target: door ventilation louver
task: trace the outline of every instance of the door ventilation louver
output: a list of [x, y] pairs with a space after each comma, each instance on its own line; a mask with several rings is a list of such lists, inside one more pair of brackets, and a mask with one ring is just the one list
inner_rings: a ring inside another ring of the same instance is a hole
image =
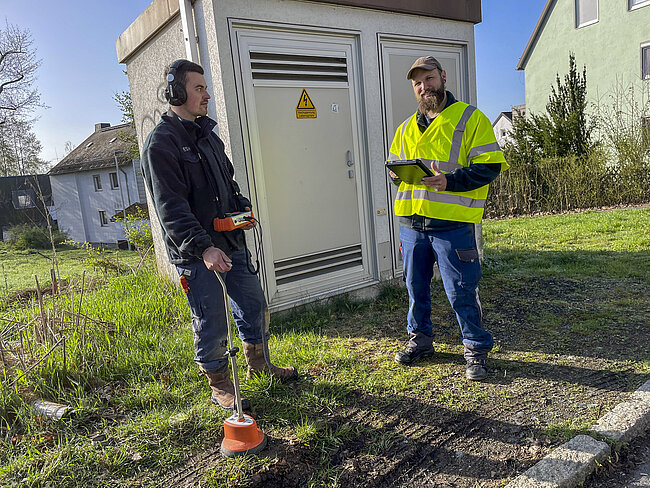
[[357, 244], [340, 248], [291, 258], [274, 262], [277, 285], [281, 285], [304, 279], [322, 275], [335, 271], [339, 271], [358, 266], [362, 266], [362, 259], [361, 244]]
[[329, 81], [344, 82], [348, 81], [346, 57], [335, 57], [256, 52], [250, 52], [251, 68], [253, 80], [288, 80], [311, 81]]

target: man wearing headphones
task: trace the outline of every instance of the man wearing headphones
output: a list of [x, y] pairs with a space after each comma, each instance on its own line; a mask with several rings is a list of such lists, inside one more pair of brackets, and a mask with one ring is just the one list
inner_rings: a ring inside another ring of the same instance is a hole
[[[250, 270], [250, 256], [245, 245], [244, 231], [254, 227], [254, 222], [232, 231], [215, 231], [212, 220], [223, 217], [230, 213], [251, 210], [251, 203], [242, 193], [234, 177], [234, 168], [224, 150], [224, 144], [213, 131], [217, 123], [207, 116], [209, 96], [202, 66], [187, 60], [177, 60], [166, 69], [167, 83], [165, 95], [171, 106], [146, 139], [141, 159], [144, 178], [160, 222], [169, 260], [176, 266], [191, 311], [194, 336], [195, 361], [211, 386], [211, 401], [228, 410], [235, 408], [234, 386], [230, 378], [226, 353], [228, 349], [227, 337], [228, 323], [222, 289], [215, 272], [222, 273], [248, 365], [248, 373], [265, 370], [280, 380], [296, 379], [298, 373], [294, 367], [282, 368], [272, 365], [264, 353], [265, 317], [267, 306], [259, 280]], [[243, 409], [251, 408], [249, 402], [243, 399]]]

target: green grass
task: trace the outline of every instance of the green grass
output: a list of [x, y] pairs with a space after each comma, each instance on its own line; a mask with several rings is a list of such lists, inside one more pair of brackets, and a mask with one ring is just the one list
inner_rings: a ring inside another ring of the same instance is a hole
[[[35, 274], [38, 278], [39, 284], [43, 287], [51, 284], [52, 250], [30, 250], [20, 251], [14, 250], [8, 243], [0, 242], [0, 297], [27, 289], [36, 289]], [[89, 275], [99, 272], [103, 273], [104, 269], [101, 262], [96, 253], [91, 254], [85, 249], [68, 248], [64, 249], [56, 249], [60, 278], [67, 281], [79, 281], [85, 271]], [[116, 264], [135, 266], [139, 259], [136, 251], [130, 251], [107, 249], [103, 251], [106, 260]]]
[[486, 270], [509, 275], [556, 275], [582, 277], [593, 275], [617, 278], [644, 278], [650, 274], [650, 264], [647, 253], [650, 248], [650, 208], [625, 210], [591, 211], [580, 213], [488, 221], [484, 222], [484, 251], [486, 258]]
[[[497, 339], [492, 361], [497, 372], [492, 383], [469, 383], [463, 379], [464, 366], [456, 322], [439, 283], [431, 285], [436, 304], [431, 318], [440, 326], [435, 357], [424, 365], [405, 369], [391, 359], [407, 338], [404, 327], [408, 298], [403, 288], [385, 285], [375, 301], [356, 302], [345, 296], [272, 317], [270, 346], [274, 363], [296, 365], [301, 375], [300, 382], [281, 384], [262, 374], [246, 381], [243, 358], [238, 358], [243, 390], [254, 406], [254, 416], [266, 434], [278, 444], [293, 446], [311, 471], [303, 486], [340, 486], [342, 470], [332, 457], [358, 443], [358, 455], [388, 459], [403, 439], [394, 429], [409, 419], [401, 414], [416, 405], [435, 405], [441, 419], [457, 419], [460, 426], [490, 414], [507, 426], [516, 412], [538, 417], [533, 435], [546, 437], [556, 444], [587, 430], [600, 411], [613, 407], [615, 396], [610, 394], [594, 410], [593, 386], [570, 378], [577, 374], [588, 378], [591, 370], [618, 373], [633, 390], [650, 374], [650, 362], [634, 341], [643, 335], [650, 313], [645, 291], [650, 283], [650, 210], [643, 208], [484, 222], [486, 264], [481, 292], [490, 327]], [[69, 318], [61, 327], [67, 338], [64, 358], [62, 346], [12, 389], [7, 383], [26, 367], [18, 361], [4, 372], [0, 389], [0, 486], [18, 485], [28, 487], [159, 486], [193, 456], [218, 450], [227, 413], [210, 404], [207, 386], [193, 364], [192, 335], [184, 294], [173, 284], [159, 280], [152, 270], [109, 277], [102, 288], [85, 293], [81, 308], [86, 320]], [[201, 470], [202, 486], [247, 486], [255, 476], [294, 470], [296, 458], [253, 457], [228, 459], [213, 455]], [[29, 282], [29, 263], [49, 265], [45, 259], [0, 248], [4, 264], [20, 271], [11, 289], [19, 289]], [[44, 419], [33, 412], [28, 400], [34, 396], [74, 406], [74, 414], [58, 422]], [[61, 267], [66, 276], [79, 277], [83, 270], [78, 249], [61, 253]], [[33, 303], [5, 312], [5, 317], [25, 324], [38, 315]], [[79, 310], [79, 288], [48, 305], [57, 309]], [[53, 343], [38, 345], [32, 327], [23, 330], [23, 341], [33, 347], [38, 359]], [[6, 331], [3, 337], [4, 349], [20, 347], [19, 336]], [[549, 417], [539, 395], [546, 392], [556, 413]], [[611, 355], [606, 346], [612, 341], [630, 346]], [[565, 396], [558, 400], [547, 392]]]

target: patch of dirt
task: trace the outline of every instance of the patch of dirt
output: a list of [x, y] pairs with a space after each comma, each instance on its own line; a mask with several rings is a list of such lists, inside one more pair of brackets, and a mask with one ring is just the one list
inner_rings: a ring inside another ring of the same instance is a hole
[[[645, 371], [636, 370], [633, 362], [649, 357], [650, 331], [650, 307], [619, 315], [610, 323], [573, 331], [575, 314], [596, 310], [600, 305], [644, 293], [646, 284], [632, 281], [622, 284], [604, 279], [584, 281], [540, 277], [535, 279], [494, 283], [482, 290], [482, 301], [489, 307], [485, 314], [485, 327], [495, 335], [498, 346], [490, 357], [491, 373], [486, 381], [474, 385], [477, 400], [467, 410], [453, 408], [439, 396], [370, 395], [352, 389], [345, 405], [320, 416], [323, 421], [332, 426], [349, 425], [355, 434], [344, 444], [328, 452], [308, 448], [288, 439], [270, 439], [268, 447], [260, 454], [276, 461], [245, 480], [233, 481], [232, 486], [287, 487], [319, 486], [399, 488], [414, 487], [495, 488], [504, 486], [578, 431], [596, 421], [649, 378]], [[368, 350], [358, 352], [359, 361], [389, 360], [405, 342], [406, 303], [397, 307], [369, 308], [350, 314], [333, 315], [322, 333], [327, 337], [349, 337], [351, 350], [364, 341], [388, 340], [394, 348], [375, 352], [383, 359], [367, 358]], [[426, 369], [452, 369], [444, 384], [431, 384], [431, 390], [439, 393], [468, 388], [455, 318], [444, 297], [440, 284], [433, 284], [438, 307], [433, 312], [438, 353], [414, 367]], [[167, 485], [181, 487], [200, 486], [201, 477], [220, 455], [218, 448], [193, 457], [164, 479]], [[309, 387], [306, 383], [328, 373], [327, 366], [310, 370], [311, 380], [302, 379], [295, 388]], [[532, 318], [547, 317], [555, 322], [552, 327]], [[613, 485], [593, 483], [593, 488]], [[553, 435], [562, 426], [569, 430]]]

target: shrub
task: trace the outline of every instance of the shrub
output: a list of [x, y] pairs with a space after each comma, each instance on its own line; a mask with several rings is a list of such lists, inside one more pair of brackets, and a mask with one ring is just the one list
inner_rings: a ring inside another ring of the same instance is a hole
[[[28, 224], [11, 227], [8, 232], [11, 241], [16, 249], [20, 250], [33, 249], [52, 249], [52, 243], [50, 239], [50, 235], [47, 228]], [[52, 230], [52, 236], [55, 246], [62, 247], [67, 239], [67, 235], [63, 232], [59, 231], [57, 227]]]

